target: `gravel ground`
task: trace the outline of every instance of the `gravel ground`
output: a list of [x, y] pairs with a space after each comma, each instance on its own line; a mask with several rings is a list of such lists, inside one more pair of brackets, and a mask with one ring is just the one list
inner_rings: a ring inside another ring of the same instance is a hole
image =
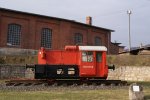
[[0, 83], [0, 91], [22, 91], [20, 92], [25, 91], [53, 91], [57, 90], [60, 91], [65, 89], [66, 91], [69, 90], [82, 90], [80, 91], [85, 90], [92, 90], [107, 89], [128, 89], [128, 86], [105, 86], [101, 85], [97, 86], [92, 85], [86, 86], [88, 85], [79, 85], [75, 86], [71, 85], [69, 86], [63, 85], [57, 86], [53, 85], [49, 86], [46, 86], [42, 84], [43, 85], [38, 85], [24, 86], [23, 85], [19, 86], [6, 86], [5, 83]]

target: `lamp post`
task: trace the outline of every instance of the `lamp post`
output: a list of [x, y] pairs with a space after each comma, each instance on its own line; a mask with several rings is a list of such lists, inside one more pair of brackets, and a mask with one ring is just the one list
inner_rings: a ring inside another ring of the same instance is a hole
[[131, 50], [131, 41], [130, 28], [130, 15], [132, 14], [131, 10], [128, 10], [127, 13], [129, 16], [129, 31], [128, 29], [129, 36], [129, 53]]

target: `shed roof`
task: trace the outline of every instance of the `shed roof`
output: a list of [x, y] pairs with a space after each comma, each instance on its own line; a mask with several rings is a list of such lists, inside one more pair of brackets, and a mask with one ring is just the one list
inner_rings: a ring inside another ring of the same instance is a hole
[[112, 32], [114, 32], [114, 30], [109, 29], [101, 27], [90, 25], [83, 23], [72, 20], [61, 18], [55, 17], [44, 15], [32, 13], [20, 11], [9, 9], [5, 8], [1, 8], [0, 6], [0, 11], [7, 11], [17, 13], [29, 15], [42, 17], [54, 19], [58, 20], [65, 21], [78, 24], [86, 26], [95, 28], [104, 30]]

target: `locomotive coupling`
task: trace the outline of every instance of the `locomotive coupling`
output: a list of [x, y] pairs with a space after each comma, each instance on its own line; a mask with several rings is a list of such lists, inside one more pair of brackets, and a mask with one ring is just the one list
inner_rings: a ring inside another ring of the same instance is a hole
[[108, 69], [111, 69], [115, 70], [115, 65], [108, 65]]

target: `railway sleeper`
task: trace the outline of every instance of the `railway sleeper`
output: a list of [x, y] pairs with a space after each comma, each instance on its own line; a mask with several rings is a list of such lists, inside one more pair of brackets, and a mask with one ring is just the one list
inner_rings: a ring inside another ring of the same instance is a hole
[[30, 81], [26, 80], [15, 80], [11, 81], [7, 81], [6, 83], [6, 86], [54, 86], [52, 87], [59, 86], [81, 86], [79, 85], [86, 86], [92, 86], [90, 85], [97, 86], [124, 86], [128, 85], [126, 81], [114, 80], [90, 80], [86, 81], [76, 80], [57, 80], [49, 81], [43, 80], [45, 81], [41, 80], [34, 80]]

